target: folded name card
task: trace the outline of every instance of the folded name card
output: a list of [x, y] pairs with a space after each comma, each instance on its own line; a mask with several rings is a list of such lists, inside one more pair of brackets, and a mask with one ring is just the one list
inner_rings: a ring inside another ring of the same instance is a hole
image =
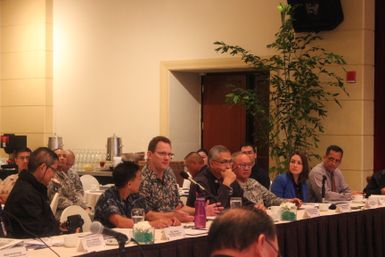
[[339, 213], [344, 213], [349, 212], [351, 211], [350, 206], [351, 205], [347, 203], [345, 204], [338, 204], [337, 206], [337, 210], [335, 210]]
[[171, 226], [164, 229], [164, 231], [165, 235], [167, 240], [172, 240], [181, 239], [185, 237], [185, 231], [183, 227], [184, 226]]
[[306, 208], [305, 210], [304, 217], [307, 218], [311, 218], [318, 217], [320, 216], [320, 212], [319, 209], [315, 208]]
[[105, 242], [102, 234], [92, 234], [81, 239], [78, 250], [81, 251], [89, 252], [96, 251], [104, 250], [105, 248]]

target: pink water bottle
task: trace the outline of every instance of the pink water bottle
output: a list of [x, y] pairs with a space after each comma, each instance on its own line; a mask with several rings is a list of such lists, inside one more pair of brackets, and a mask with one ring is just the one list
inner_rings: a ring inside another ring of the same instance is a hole
[[206, 227], [206, 219], [205, 202], [205, 198], [203, 197], [197, 197], [195, 201], [195, 209], [194, 220], [195, 228], [197, 228], [201, 229]]

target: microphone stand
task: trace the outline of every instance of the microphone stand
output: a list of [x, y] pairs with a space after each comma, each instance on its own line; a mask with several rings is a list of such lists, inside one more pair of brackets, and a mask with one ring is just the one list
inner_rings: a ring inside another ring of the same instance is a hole
[[325, 203], [325, 185], [326, 179], [327, 179], [325, 175], [323, 175], [322, 184], [321, 194], [322, 198], [322, 203]]

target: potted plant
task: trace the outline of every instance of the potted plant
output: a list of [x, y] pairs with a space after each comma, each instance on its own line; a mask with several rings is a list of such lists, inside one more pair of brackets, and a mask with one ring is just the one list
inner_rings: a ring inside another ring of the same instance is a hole
[[270, 170], [280, 172], [288, 170], [286, 158], [295, 150], [306, 152], [309, 158], [319, 157], [315, 152], [318, 146], [320, 134], [324, 132], [323, 120], [327, 117], [327, 110], [325, 102], [332, 100], [340, 106], [337, 97], [341, 91], [347, 94], [342, 78], [330, 69], [333, 65], [343, 69], [341, 65], [345, 64], [343, 57], [318, 46], [314, 43], [321, 39], [316, 33], [296, 33], [293, 28], [291, 14], [294, 8], [289, 5], [281, 3], [278, 7], [281, 14], [281, 27], [275, 35], [275, 41], [266, 47], [275, 50], [275, 54], [268, 58], [257, 56], [241, 47], [236, 45], [229, 45], [220, 41], [215, 42], [217, 52], [241, 57], [242, 61], [260, 71], [269, 72], [270, 92], [270, 100], [268, 104], [268, 111], [266, 111], [266, 103], [262, 102], [254, 90], [237, 88], [227, 95], [227, 101], [236, 104], [241, 104], [245, 106], [247, 111], [257, 120], [262, 130], [257, 132], [260, 136], [266, 135], [266, 141], [269, 145], [270, 155], [276, 165]]

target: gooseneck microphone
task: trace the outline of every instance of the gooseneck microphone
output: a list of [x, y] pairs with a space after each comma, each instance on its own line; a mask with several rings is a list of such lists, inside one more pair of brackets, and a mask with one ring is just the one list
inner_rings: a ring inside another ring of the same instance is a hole
[[183, 171], [180, 172], [181, 177], [188, 180], [193, 184], [197, 186], [200, 190], [206, 193], [208, 197], [212, 199], [216, 202], [218, 202], [218, 200], [216, 196], [215, 196], [204, 187], [192, 178], [187, 172]]
[[323, 174], [322, 183], [322, 187], [321, 191], [322, 201], [324, 204], [325, 200], [325, 183], [327, 179], [328, 178], [324, 175]]
[[180, 173], [181, 177], [188, 180], [195, 185], [199, 187], [199, 189], [201, 189], [203, 191], [207, 192], [207, 190], [200, 184], [196, 181], [185, 171], [181, 171]]
[[112, 229], [104, 227], [99, 221], [95, 221], [93, 222], [92, 223], [90, 229], [91, 232], [95, 234], [103, 234], [114, 237], [118, 242], [120, 246], [121, 241], [122, 242], [124, 242], [123, 245], [128, 241], [128, 239], [127, 235], [124, 234], [116, 231]]

